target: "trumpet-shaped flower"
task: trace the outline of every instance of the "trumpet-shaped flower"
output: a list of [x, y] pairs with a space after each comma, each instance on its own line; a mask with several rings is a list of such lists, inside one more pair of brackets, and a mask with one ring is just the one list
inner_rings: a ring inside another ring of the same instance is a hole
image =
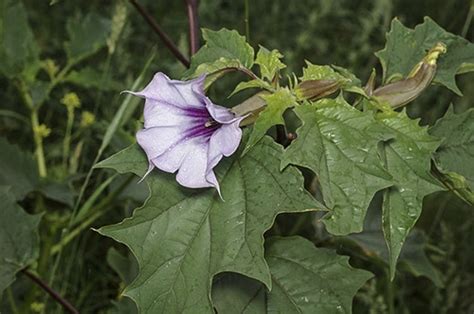
[[213, 104], [209, 98], [205, 95], [203, 86], [205, 77], [203, 76], [193, 80], [185, 81], [172, 80], [162, 73], [157, 73], [149, 84], [141, 92], [129, 92], [145, 99], [144, 118], [144, 129], [140, 130], [136, 135], [138, 143], [146, 153], [149, 161], [149, 167], [145, 177], [156, 167], [166, 172], [173, 173], [177, 172], [176, 179], [179, 184], [191, 188], [214, 187], [220, 192], [219, 185], [213, 169], [224, 156], [229, 156], [237, 150], [242, 136], [239, 124], [243, 117], [236, 117], [229, 109]]

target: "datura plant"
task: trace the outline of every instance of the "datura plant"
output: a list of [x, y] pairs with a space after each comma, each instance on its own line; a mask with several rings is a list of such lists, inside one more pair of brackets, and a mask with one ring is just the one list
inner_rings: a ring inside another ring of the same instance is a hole
[[[103, 137], [94, 166], [86, 176], [77, 172], [83, 141], [71, 148], [71, 143], [96, 124], [95, 112], [83, 111], [78, 133], [72, 132], [76, 114], [87, 103], [69, 90], [61, 100], [67, 115], [64, 143], [50, 153], [59, 155], [62, 165], [52, 168], [43, 148], [47, 136], [58, 137], [37, 114], [56, 86], [63, 83], [110, 88], [94, 78], [102, 75], [91, 68], [79, 72], [71, 68], [107, 45], [111, 54], [116, 49], [109, 22], [93, 14], [67, 24], [70, 38], [64, 45], [67, 65], [61, 69], [51, 60], [41, 61], [22, 8], [16, 1], [0, 2], [0, 38], [11, 50], [0, 45], [0, 70], [23, 99], [31, 118], [31, 130], [36, 156], [23, 156], [17, 147], [0, 138], [0, 293], [6, 291], [13, 305], [15, 300], [10, 286], [19, 271], [34, 278], [33, 269], [52, 270], [51, 283], [67, 242], [94, 222], [120, 193], [147, 193], [145, 203], [121, 222], [95, 229], [92, 234], [103, 241], [105, 236], [125, 245], [138, 265], [137, 272], [123, 274], [127, 260], [115, 251], [109, 251], [110, 258], [126, 284], [118, 300], [128, 300], [132, 307], [122, 313], [222, 313], [351, 313], [354, 295], [374, 276], [363, 263], [374, 263], [387, 284], [387, 298], [392, 297], [391, 283], [399, 277], [402, 260], [413, 276], [424, 276], [440, 287], [444, 281], [418, 245], [417, 265], [409, 257], [420, 234], [411, 232], [421, 215], [424, 198], [437, 191], [450, 191], [467, 204], [474, 204], [474, 147], [474, 110], [456, 114], [452, 108], [432, 127], [422, 125], [408, 114], [406, 108], [434, 84], [462, 96], [455, 76], [474, 70], [474, 44], [441, 28], [429, 18], [411, 30], [395, 18], [386, 37], [386, 46], [375, 54], [382, 67], [363, 82], [347, 68], [306, 62], [302, 70], [292, 74], [279, 50], [252, 46], [236, 31], [202, 29], [204, 46], [192, 45], [193, 56], [181, 76], [159, 71], [146, 83], [146, 71], [120, 96], [126, 99]], [[54, 224], [65, 210], [43, 216], [40, 211], [23, 212], [22, 201], [31, 190], [42, 194], [34, 202], [46, 212], [46, 199], [70, 207], [72, 215], [44, 240], [38, 237], [39, 223]], [[104, 159], [103, 154], [122, 123], [134, 115], [126, 114], [132, 101], [144, 103], [143, 116], [137, 123], [136, 136], [127, 138], [130, 146]], [[51, 173], [74, 182], [85, 177], [85, 182], [71, 201], [56, 187], [43, 183]], [[340, 249], [338, 238], [355, 244], [366, 258], [357, 264]], [[377, 249], [370, 250], [373, 238], [364, 242], [368, 233], [380, 235]], [[109, 196], [100, 199], [115, 179], [122, 180]], [[88, 185], [93, 171], [106, 168], [94, 180], [95, 190]], [[121, 15], [113, 22], [123, 28], [125, 16]], [[67, 274], [76, 272], [74, 260], [67, 267]], [[76, 291], [80, 299], [88, 298], [82, 287]], [[6, 32], [9, 24], [18, 26], [17, 33]], [[64, 299], [61, 304], [72, 313], [77, 313]], [[47, 253], [39, 257], [40, 242]], [[47, 260], [55, 256], [54, 268]], [[221, 88], [235, 82], [231, 90]], [[61, 283], [64, 292], [69, 284]], [[368, 208], [379, 210], [375, 215]], [[58, 300], [58, 293], [49, 293]]]
[[[282, 80], [284, 65], [281, 52], [260, 47], [256, 55], [253, 48], [235, 31], [224, 29], [218, 31], [202, 30], [206, 44], [193, 56], [190, 68], [181, 80], [172, 80], [159, 72], [142, 91], [130, 93], [145, 99], [144, 126], [136, 135], [137, 143], [101, 162], [98, 167], [114, 169], [120, 173], [133, 173], [147, 182], [150, 192], [149, 200], [130, 217], [118, 224], [100, 228], [99, 232], [127, 245], [138, 260], [140, 270], [136, 278], [125, 290], [125, 295], [133, 299], [142, 313], [212, 313], [214, 308], [219, 312], [350, 313], [353, 294], [372, 276], [366, 271], [351, 267], [346, 258], [328, 250], [315, 247], [307, 240], [298, 236], [282, 236], [275, 228], [275, 217], [281, 213], [314, 212], [304, 218], [323, 222], [329, 233], [339, 236], [362, 232], [368, 207], [377, 192], [383, 193], [382, 228], [388, 250], [389, 279], [393, 280], [399, 255], [408, 236], [421, 214], [423, 197], [437, 191], [452, 189], [467, 201], [473, 201], [467, 179], [455, 187], [448, 178], [456, 170], [443, 160], [441, 125], [432, 132], [398, 108], [408, 105], [432, 84], [442, 85], [458, 93], [453, 77], [474, 62], [474, 45], [445, 31], [429, 19], [412, 31], [394, 19], [385, 49], [377, 53], [383, 69], [381, 81], [374, 73], [365, 85], [349, 70], [336, 66], [307, 63], [301, 74], [289, 74]], [[241, 71], [249, 79], [241, 82], [228, 95], [251, 89], [255, 93], [240, 104], [229, 108], [214, 104], [206, 93], [222, 76]], [[313, 173], [307, 177], [318, 183], [315, 188], [305, 189], [302, 173], [304, 169]], [[300, 121], [295, 135], [290, 132], [289, 119]]]

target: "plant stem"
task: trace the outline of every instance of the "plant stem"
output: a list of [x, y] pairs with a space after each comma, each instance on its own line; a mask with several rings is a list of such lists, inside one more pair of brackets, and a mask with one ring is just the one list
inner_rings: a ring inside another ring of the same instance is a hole
[[183, 55], [165, 32], [161, 28], [151, 15], [135, 0], [129, 0], [130, 2], [136, 9], [160, 38], [166, 46], [181, 63], [188, 68], [190, 67], [190, 63], [188, 59]]
[[31, 122], [33, 133], [34, 140], [35, 144], [35, 153], [38, 166], [39, 176], [43, 178], [47, 176], [46, 164], [45, 161], [43, 145], [43, 138], [39, 131], [39, 126], [40, 126], [36, 108], [31, 110]]
[[250, 34], [249, 17], [249, 5], [248, 0], [244, 0], [245, 14], [244, 12], [245, 16], [244, 15], [245, 30], [246, 38], [247, 42], [250, 42]]
[[35, 153], [38, 166], [38, 170], [40, 177], [46, 177], [47, 173], [46, 169], [46, 165], [44, 155], [42, 136], [38, 133], [39, 127], [39, 121], [37, 112], [37, 108], [34, 104], [30, 94], [24, 81], [20, 79], [17, 83], [17, 87], [26, 106], [30, 111], [30, 118], [32, 131], [35, 144]]
[[67, 122], [65, 136], [63, 142], [63, 167], [67, 172], [67, 165], [69, 157], [71, 139], [72, 125], [73, 127], [74, 117], [74, 108], [69, 108], [68, 106], [67, 111]]
[[54, 255], [62, 251], [63, 247], [64, 247], [81, 233], [85, 229], [92, 225], [95, 220], [99, 218], [107, 212], [111, 207], [104, 210], [114, 198], [118, 195], [130, 184], [134, 177], [133, 175], [130, 175], [118, 188], [111, 193], [99, 203], [96, 207], [91, 210], [92, 214], [64, 237], [61, 237], [61, 241], [57, 244], [53, 246], [51, 250], [51, 254]]
[[60, 295], [54, 290], [45, 282], [40, 278], [28, 270], [24, 268], [21, 272], [39, 286], [46, 292], [66, 310], [70, 313], [78, 314], [79, 313], [77, 309], [68, 301]]
[[199, 23], [197, 11], [198, 9], [198, 0], [185, 0], [186, 4], [188, 18], [189, 24], [189, 30], [190, 52], [190, 56], [194, 55], [199, 49]]

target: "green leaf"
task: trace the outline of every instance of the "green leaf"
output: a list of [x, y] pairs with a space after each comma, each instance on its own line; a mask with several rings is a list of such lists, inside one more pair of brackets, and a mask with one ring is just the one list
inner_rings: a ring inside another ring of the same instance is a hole
[[75, 195], [71, 190], [66, 181], [61, 183], [52, 181], [42, 181], [36, 186], [35, 190], [39, 192], [49, 199], [68, 205], [72, 208], [74, 204]]
[[384, 197], [383, 212], [383, 229], [389, 252], [389, 260], [391, 276], [395, 275], [396, 264], [400, 251], [407, 236], [421, 214], [423, 198], [429, 194], [442, 189], [430, 173], [431, 156], [439, 145], [439, 141], [428, 134], [427, 129], [419, 126], [417, 120], [410, 119], [404, 111], [383, 117], [379, 120], [394, 132], [394, 138], [386, 143], [383, 148], [384, 162], [386, 168], [393, 177], [394, 185], [386, 190]]
[[255, 280], [249, 278], [235, 273], [224, 273], [217, 276], [212, 287], [212, 300], [217, 313], [234, 314], [262, 314], [267, 313], [266, 306], [266, 297], [267, 293], [264, 285]]
[[370, 202], [377, 191], [392, 185], [391, 176], [383, 167], [378, 155], [377, 147], [380, 141], [388, 139], [391, 135], [389, 131], [376, 121], [370, 113], [362, 113], [339, 99], [324, 99], [313, 104], [303, 105], [295, 108], [295, 112], [302, 122], [302, 126], [297, 131], [298, 136], [286, 150], [281, 164], [282, 168], [290, 164], [306, 167], [314, 171], [318, 177], [325, 203], [331, 210], [330, 215], [323, 221], [331, 234], [342, 235], [362, 231], [365, 214]]
[[258, 88], [271, 91], [272, 90], [273, 90], [272, 86], [268, 83], [260, 79], [255, 79], [253, 80], [240, 82], [236, 87], [232, 93], [229, 95], [231, 96], [243, 90], [251, 88]]
[[254, 60], [254, 50], [246, 41], [244, 36], [239, 35], [238, 31], [225, 29], [224, 28], [218, 31], [214, 31], [207, 29], [202, 29], [203, 37], [206, 43], [192, 58], [190, 68], [187, 72], [187, 76], [191, 75], [195, 72], [199, 65], [206, 63], [212, 63], [222, 58], [228, 61], [238, 61], [244, 68], [251, 68]]
[[267, 50], [264, 46], [260, 46], [255, 62], [255, 63], [259, 65], [262, 78], [264, 78], [271, 82], [277, 73], [282, 69], [286, 68], [286, 65], [279, 60], [284, 57], [279, 51], [275, 49], [271, 51]]
[[365, 90], [361, 87], [361, 82], [359, 78], [358, 78], [351, 72], [347, 69], [339, 66], [333, 65], [330, 66], [340, 75], [346, 79], [347, 80], [343, 82], [341, 87], [344, 91], [358, 94], [367, 97]]
[[4, 138], [0, 138], [0, 150], [3, 154], [0, 154], [0, 187], [5, 186], [10, 186], [12, 193], [16, 200], [23, 200], [27, 194], [33, 191], [38, 191], [48, 198], [65, 204], [72, 205], [73, 199], [73, 194], [67, 186], [56, 182], [46, 181], [40, 181], [38, 173], [37, 165], [32, 154], [21, 150], [18, 146], [11, 144]]
[[39, 52], [31, 29], [28, 23], [26, 11], [21, 1], [13, 0], [0, 0], [0, 71], [9, 78], [15, 77], [21, 74], [29, 81], [32, 81], [38, 70], [40, 65], [39, 60]]
[[69, 19], [66, 26], [69, 37], [69, 41], [65, 43], [65, 49], [70, 63], [71, 62], [77, 62], [93, 54], [106, 45], [106, 41], [110, 32], [111, 25], [111, 21], [98, 15], [95, 13], [90, 13], [83, 17], [77, 17]]
[[427, 236], [421, 231], [417, 230], [413, 230], [409, 235], [403, 248], [400, 254], [399, 264], [401, 268], [405, 269], [412, 273], [415, 276], [423, 276], [430, 279], [437, 287], [442, 288], [444, 284], [441, 271], [436, 269], [426, 254], [425, 250], [428, 243]]
[[300, 78], [302, 82], [310, 80], [324, 80], [335, 81], [339, 83], [339, 88], [340, 88], [348, 92], [356, 93], [365, 96], [365, 91], [361, 87], [361, 83], [359, 79], [347, 69], [333, 65], [331, 66], [326, 65], [322, 66], [313, 64], [306, 60], [307, 67], [303, 69], [303, 76]]
[[474, 186], [474, 109], [472, 108], [460, 114], [455, 114], [452, 105], [443, 118], [439, 119], [435, 125], [429, 131], [430, 134], [439, 138], [443, 138], [444, 140], [438, 149], [435, 154], [435, 159], [438, 165], [445, 171], [452, 172], [456, 172], [464, 176], [472, 190]]
[[315, 247], [310, 241], [300, 237], [290, 237], [286, 238], [276, 237], [268, 240], [266, 246], [266, 258], [270, 267], [272, 277], [273, 287], [265, 299], [262, 295], [264, 287], [241, 276], [231, 275], [217, 283], [213, 288], [213, 297], [218, 313], [338, 313], [352, 313], [352, 300], [355, 294], [364, 283], [373, 276], [369, 272], [352, 268], [348, 262], [348, 257], [339, 256], [332, 251]]
[[[139, 261], [140, 271], [135, 281], [125, 290], [125, 294], [135, 300], [142, 313], [212, 313], [210, 294], [212, 278], [219, 273], [229, 271], [237, 272], [258, 280], [271, 288], [271, 277], [263, 255], [263, 233], [270, 228], [277, 214], [284, 212], [300, 212], [322, 207], [303, 188], [303, 179], [296, 169], [290, 168], [281, 173], [278, 168], [282, 148], [268, 137], [239, 160], [239, 152], [222, 161], [216, 171], [221, 187], [224, 202], [214, 189], [192, 190], [180, 187], [172, 174], [155, 171], [146, 178], [151, 194], [145, 205], [135, 211], [133, 217], [115, 225], [101, 228], [99, 232], [127, 245]], [[99, 167], [112, 168], [120, 172], [131, 172], [142, 176], [148, 167], [145, 155], [136, 144], [127, 149], [100, 163]]]
[[463, 200], [467, 203], [474, 206], [474, 193], [465, 177], [455, 172], [443, 171], [435, 161], [435, 166], [433, 170], [437, 178], [451, 191], [457, 196]]
[[206, 74], [205, 84], [204, 85], [205, 89], [209, 88], [215, 81], [224, 75], [229, 72], [236, 71], [240, 69], [244, 68], [240, 61], [233, 59], [228, 59], [223, 57], [218, 59], [211, 62], [205, 63], [198, 65], [193, 74], [189, 78], [193, 77], [197, 77], [203, 74]]
[[278, 238], [267, 240], [266, 251], [266, 257], [272, 274], [273, 288], [268, 297], [268, 312], [295, 313], [352, 313], [352, 298], [362, 285], [374, 275], [369, 272], [352, 268], [348, 263], [349, 257], [339, 256], [330, 250], [315, 247], [313, 243], [301, 237]]
[[104, 74], [90, 67], [86, 67], [76, 71], [72, 71], [65, 77], [64, 81], [87, 88], [95, 88], [106, 91], [111, 90], [119, 90], [124, 88], [119, 82], [109, 79], [104, 79]]
[[281, 89], [274, 93], [269, 95], [263, 95], [260, 97], [265, 100], [266, 104], [265, 108], [260, 112], [254, 124], [249, 140], [246, 145], [244, 150], [244, 154], [248, 152], [260, 139], [262, 139], [269, 128], [275, 125], [284, 125], [283, 113], [289, 108], [297, 105], [296, 99], [293, 96], [288, 89]]
[[303, 69], [303, 75], [300, 79], [303, 81], [310, 80], [326, 80], [345, 81], [347, 80], [344, 76], [333, 70], [334, 69], [327, 65], [322, 66], [313, 64], [309, 61], [305, 61], [307, 66]]
[[463, 95], [456, 84], [455, 79], [456, 74], [463, 68], [463, 73], [468, 70], [474, 70], [470, 65], [474, 64], [474, 45], [463, 38], [447, 32], [432, 20], [428, 17], [425, 17], [424, 23], [416, 26], [414, 30], [404, 26], [397, 18], [392, 21], [390, 32], [387, 35], [387, 42], [384, 49], [376, 53], [383, 67], [383, 72], [384, 82], [390, 81], [391, 77], [396, 76], [400, 76], [406, 77], [411, 71], [416, 64], [422, 60], [427, 51], [440, 41], [447, 46], [447, 53], [440, 56], [435, 77], [434, 82], [443, 85], [457, 94]]
[[20, 150], [18, 146], [10, 144], [5, 138], [0, 138], [0, 151], [2, 152], [0, 155], [0, 186], [11, 186], [11, 192], [14, 196], [16, 200], [21, 200], [30, 192], [36, 189], [39, 183], [39, 179], [37, 167], [32, 154]]
[[[406, 240], [406, 242], [401, 251], [398, 266], [398, 270], [405, 270], [417, 277], [423, 276], [431, 280], [436, 286], [442, 288], [444, 284], [441, 272], [433, 264], [428, 257], [425, 251], [428, 244], [428, 240], [425, 234], [418, 229], [414, 229], [410, 233]], [[362, 248], [365, 255], [372, 258], [376, 257], [388, 265], [389, 259], [387, 247], [382, 228], [382, 197], [376, 197], [377, 201], [372, 203], [368, 211], [366, 219], [364, 223], [364, 230], [360, 233], [350, 235], [348, 238], [353, 241]]]
[[0, 202], [2, 205], [0, 208], [0, 296], [4, 290], [15, 280], [15, 276], [17, 272], [33, 263], [38, 256], [39, 246], [38, 225], [42, 215], [31, 216], [25, 213], [21, 207], [17, 204], [10, 188], [4, 186], [0, 188]]

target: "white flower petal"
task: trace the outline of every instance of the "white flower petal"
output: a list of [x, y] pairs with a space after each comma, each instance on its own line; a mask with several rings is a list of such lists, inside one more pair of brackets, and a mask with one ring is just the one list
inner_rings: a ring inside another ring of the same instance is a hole
[[197, 143], [195, 144], [192, 150], [190, 150], [184, 159], [176, 177], [177, 181], [183, 186], [193, 188], [214, 187], [214, 183], [208, 182], [206, 178], [208, 162], [207, 155], [208, 157], [208, 146]]
[[140, 92], [128, 92], [141, 97], [152, 99], [156, 101], [183, 108], [187, 108], [191, 107], [198, 108], [202, 108], [206, 105], [202, 101], [202, 94], [195, 92], [203, 89], [202, 88], [205, 77], [200, 77], [194, 80], [184, 81], [171, 80], [163, 73], [160, 72], [155, 75], [150, 83]]
[[140, 145], [145, 152], [149, 160], [151, 160], [159, 156], [169, 149], [183, 140], [183, 134], [187, 126], [181, 126], [179, 127], [155, 127], [151, 128], [143, 129], [137, 132], [136, 136], [138, 144]]
[[209, 115], [206, 109], [200, 110], [191, 110], [191, 111], [156, 101], [152, 99], [145, 99], [144, 120], [144, 127], [147, 128], [165, 126], [173, 126], [182, 127], [191, 123], [196, 123], [200, 121], [204, 124], [209, 119]]

